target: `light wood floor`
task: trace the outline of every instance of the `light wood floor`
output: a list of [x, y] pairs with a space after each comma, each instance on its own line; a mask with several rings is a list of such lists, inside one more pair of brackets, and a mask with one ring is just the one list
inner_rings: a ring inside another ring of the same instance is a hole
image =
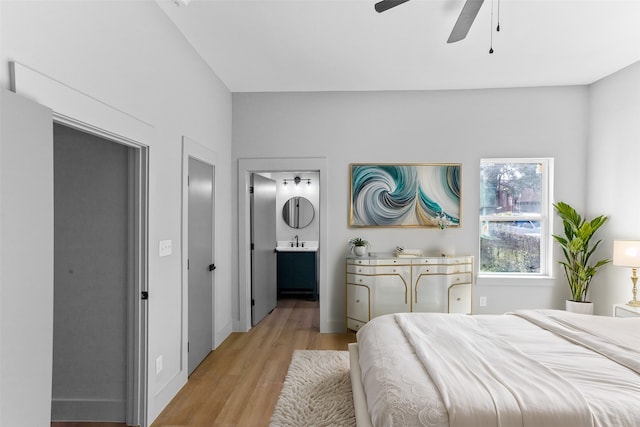
[[188, 382], [150, 427], [217, 426], [267, 426], [283, 384], [294, 349], [347, 350], [348, 343], [355, 342], [355, 333], [319, 334], [319, 309], [317, 303], [298, 300], [280, 300], [276, 309], [248, 333], [234, 333], [206, 358], [190, 377]]

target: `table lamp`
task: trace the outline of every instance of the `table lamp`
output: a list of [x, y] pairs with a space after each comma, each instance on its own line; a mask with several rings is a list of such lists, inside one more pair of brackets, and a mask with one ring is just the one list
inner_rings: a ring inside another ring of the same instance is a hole
[[635, 307], [640, 307], [640, 301], [637, 300], [637, 282], [638, 278], [637, 273], [637, 268], [640, 267], [640, 241], [622, 240], [614, 240], [613, 257], [613, 264], [617, 266], [629, 267], [632, 268], [632, 274], [631, 278], [633, 285], [632, 292], [633, 298], [626, 304]]

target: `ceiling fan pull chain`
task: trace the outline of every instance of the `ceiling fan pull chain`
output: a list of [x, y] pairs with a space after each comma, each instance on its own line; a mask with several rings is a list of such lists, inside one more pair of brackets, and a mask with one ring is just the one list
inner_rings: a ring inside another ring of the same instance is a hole
[[496, 31], [499, 32], [500, 30], [500, 0], [496, 0], [498, 1], [497, 10], [497, 24]]

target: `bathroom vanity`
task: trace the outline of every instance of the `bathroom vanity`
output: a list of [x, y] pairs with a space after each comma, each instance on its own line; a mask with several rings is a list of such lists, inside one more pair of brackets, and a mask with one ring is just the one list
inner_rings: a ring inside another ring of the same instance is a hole
[[318, 297], [318, 279], [317, 258], [318, 250], [317, 241], [314, 245], [304, 241], [305, 246], [279, 246], [276, 248], [277, 256], [277, 281], [278, 297], [295, 296], [305, 296], [313, 301], [317, 301]]

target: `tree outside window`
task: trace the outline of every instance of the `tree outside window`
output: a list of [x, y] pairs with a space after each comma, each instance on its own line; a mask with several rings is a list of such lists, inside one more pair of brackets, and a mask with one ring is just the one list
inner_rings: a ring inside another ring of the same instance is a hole
[[550, 243], [549, 222], [549, 178], [552, 159], [481, 159], [480, 172], [480, 273], [494, 273], [529, 274], [534, 275], [547, 274], [548, 265], [547, 254]]

